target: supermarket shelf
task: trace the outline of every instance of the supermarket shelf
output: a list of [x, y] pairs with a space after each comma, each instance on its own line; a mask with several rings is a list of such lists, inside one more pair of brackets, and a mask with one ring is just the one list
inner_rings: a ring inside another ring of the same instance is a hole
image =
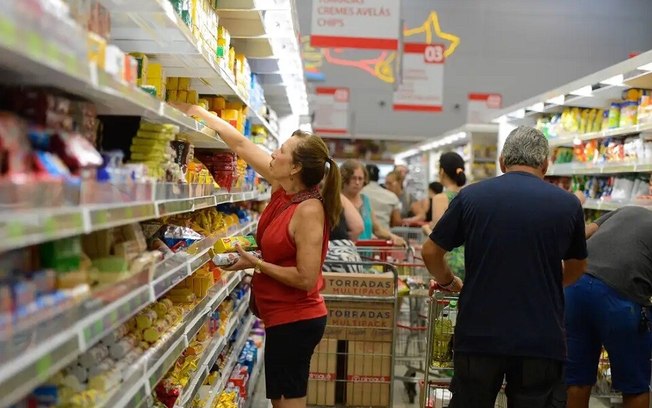
[[256, 320], [255, 316], [249, 315], [248, 319], [244, 323], [227, 362], [225, 365], [220, 378], [215, 387], [210, 391], [208, 401], [202, 406], [209, 407], [213, 406], [213, 402], [218, 395], [223, 391], [227, 384], [227, 382], [232, 373], [241, 352], [248, 338], [252, 328]]
[[587, 199], [583, 206], [585, 209], [589, 209], [605, 211], [613, 211], [620, 208], [628, 206], [636, 206], [648, 209], [648, 210], [652, 211], [652, 202], [643, 200], [627, 201], [616, 201], [593, 199]]
[[[194, 272], [210, 259], [210, 250], [219, 237], [211, 235], [190, 248], [186, 252], [178, 253], [158, 265], [155, 270], [153, 279], [149, 280], [150, 271], [144, 271], [115, 285], [107, 290], [115, 300], [96, 311], [88, 311], [89, 307], [86, 303], [93, 305], [99, 301], [93, 299], [60, 316], [53, 316], [50, 322], [42, 323], [54, 327], [50, 329], [37, 326], [10, 334], [8, 338], [0, 337], [0, 346], [9, 352], [5, 356], [14, 355], [22, 356], [6, 362], [0, 367], [0, 388], [15, 390], [0, 396], [0, 406], [11, 404], [27, 394], [51, 375], [64, 367], [110, 332], [168, 291], [180, 281]], [[242, 235], [255, 231], [257, 224], [256, 220], [232, 231], [232, 235]], [[204, 301], [208, 302], [204, 307], [215, 309], [222, 300], [211, 300], [207, 297]], [[242, 278], [244, 272], [238, 272], [233, 275], [238, 281], [231, 281], [227, 286], [232, 289]], [[191, 324], [195, 335], [201, 325]], [[30, 343], [37, 344], [33, 349], [29, 349]], [[76, 322], [72, 326], [68, 320]], [[99, 293], [98, 299], [103, 298]]]
[[497, 162], [497, 158], [492, 158], [480, 157], [476, 157], [478, 158], [474, 158], [473, 161], [475, 163], [495, 163]]
[[273, 57], [273, 49], [266, 31], [264, 16], [264, 12], [256, 7], [256, 2], [253, 0], [221, 0], [218, 4], [217, 12], [220, 18], [220, 24], [225, 26], [229, 30], [232, 39], [237, 49], [244, 53], [247, 57], [262, 58]]
[[647, 123], [626, 127], [618, 128], [603, 130], [604, 131], [565, 136], [557, 138], [549, 139], [549, 144], [551, 147], [558, 146], [572, 145], [578, 142], [599, 139], [609, 137], [615, 137], [631, 135], [640, 133], [652, 131], [652, 123]]
[[[484, 119], [499, 123], [505, 121], [514, 124], [532, 124], [535, 119], [543, 113], [558, 112], [565, 106], [572, 107], [595, 107], [606, 108], [614, 98], [619, 98], [623, 90], [629, 87], [642, 88], [652, 88], [652, 73], [649, 68], [652, 61], [652, 51], [647, 51], [639, 55], [564, 85], [515, 104], [506, 108], [495, 114], [494, 118], [488, 117]], [[622, 83], [616, 79], [621, 77]], [[577, 96], [582, 94], [591, 96]]]
[[248, 311], [250, 292], [240, 302], [236, 310], [234, 311], [224, 335], [216, 337], [207, 347], [201, 358], [194, 376], [188, 383], [177, 400], [175, 407], [186, 407], [192, 402], [200, 387], [204, 382], [218, 357], [235, 331], [239, 323]]
[[[255, 123], [264, 125], [270, 134], [278, 140], [278, 136], [268, 123], [250, 107], [248, 95], [236, 84], [235, 79], [225, 68], [216, 62], [213, 52], [207, 49], [194, 38], [190, 30], [176, 13], [168, 0], [142, 0], [129, 2], [122, 0], [101, 0], [111, 10], [112, 24], [112, 42], [126, 52], [139, 52], [154, 56], [155, 61], [161, 63], [167, 75], [193, 78], [191, 87], [201, 94], [211, 94], [235, 97], [247, 105]], [[255, 53], [270, 54], [269, 40], [266, 40], [268, 50], [259, 50]], [[196, 143], [196, 147], [216, 147], [211, 145], [210, 139], [205, 146]], [[254, 39], [259, 46], [260, 41]]]
[[166, 338], [150, 349], [134, 364], [136, 368], [128, 380], [123, 380], [123, 384], [135, 383], [131, 389], [125, 390], [119, 386], [100, 406], [105, 407], [125, 407], [140, 406], [144, 396], [149, 396], [151, 392], [177, 360], [209, 316], [221, 303], [242, 279], [242, 272], [237, 272], [231, 275], [227, 284], [216, 285], [210, 290], [214, 292], [205, 298], [191, 311], [186, 315], [182, 321]]
[[574, 163], [556, 164], [551, 166], [547, 172], [547, 176], [574, 175], [614, 174], [638, 172], [652, 172], [652, 162], [643, 162], [639, 163], [625, 162], [608, 162], [600, 164], [584, 163]]
[[245, 404], [245, 408], [251, 408], [254, 400], [256, 386], [264, 366], [264, 352], [265, 348], [263, 343], [262, 347], [258, 349], [257, 361], [249, 380], [247, 388], [248, 392], [247, 395], [247, 399]]
[[43, 83], [43, 78], [48, 78], [49, 82], [66, 91], [89, 99], [97, 104], [98, 115], [135, 115], [142, 116], [150, 121], [160, 123], [172, 123], [180, 126], [182, 132], [188, 136], [189, 141], [199, 147], [222, 149], [228, 148], [224, 142], [217, 137], [216, 133], [176, 109], [133, 86], [115, 78], [93, 65], [66, 52], [57, 44], [24, 27], [18, 26], [4, 15], [0, 15], [0, 53], [3, 57], [0, 61], [0, 67], [11, 70], [15, 77], [14, 83], [39, 85]]
[[74, 207], [50, 209], [40, 209], [6, 212], [0, 213], [0, 232], [6, 237], [0, 244], [0, 252], [23, 247], [49, 241], [142, 221], [150, 219], [155, 219], [168, 215], [191, 212], [221, 204], [255, 200], [262, 201], [269, 199], [269, 193], [261, 194], [255, 191], [250, 192], [224, 193], [202, 197], [127, 203], [86, 205]]

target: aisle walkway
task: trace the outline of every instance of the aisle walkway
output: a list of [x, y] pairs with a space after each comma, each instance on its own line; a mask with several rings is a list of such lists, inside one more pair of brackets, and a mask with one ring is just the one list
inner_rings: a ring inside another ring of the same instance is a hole
[[[271, 403], [265, 399], [265, 393], [264, 374], [259, 377], [260, 380], [255, 389], [254, 400], [251, 408], [272, 408]], [[396, 383], [394, 386], [394, 401], [393, 408], [418, 408], [418, 403], [412, 404], [409, 403], [402, 384]], [[609, 408], [610, 406], [602, 401], [596, 399], [592, 399], [589, 408]]]

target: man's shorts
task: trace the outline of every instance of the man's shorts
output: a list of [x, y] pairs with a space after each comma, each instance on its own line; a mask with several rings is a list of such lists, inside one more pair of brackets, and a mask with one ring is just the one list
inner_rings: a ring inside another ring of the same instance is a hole
[[566, 307], [565, 313], [568, 351], [568, 361], [566, 369], [566, 381], [568, 385], [593, 385], [596, 381], [596, 375], [602, 344], [608, 352], [610, 362], [613, 388], [627, 395], [633, 395], [648, 392], [651, 377], [650, 366], [650, 359], [652, 351], [652, 333], [640, 330], [641, 314], [641, 306], [623, 297], [601, 280], [585, 273], [575, 284], [565, 289]]

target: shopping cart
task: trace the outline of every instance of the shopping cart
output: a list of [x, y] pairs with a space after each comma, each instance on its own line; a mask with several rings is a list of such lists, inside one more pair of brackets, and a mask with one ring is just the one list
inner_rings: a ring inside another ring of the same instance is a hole
[[[426, 361], [429, 367], [425, 371], [422, 386], [421, 407], [428, 408], [439, 408], [448, 407], [452, 394], [449, 390], [450, 382], [453, 375], [453, 353], [454, 331], [456, 322], [458, 294], [443, 290], [435, 281], [431, 281], [428, 303], [428, 329], [426, 353]], [[504, 385], [499, 392], [495, 404], [495, 408], [507, 408], [507, 400]]]
[[[393, 265], [382, 262], [345, 262], [349, 266], [355, 266], [366, 273], [341, 273], [323, 272], [326, 284], [322, 293], [329, 310], [329, 317], [323, 339], [312, 357], [307, 400], [309, 406], [340, 406], [391, 407], [393, 403], [393, 392], [395, 336], [397, 301], [397, 271]], [[328, 262], [328, 268], [337, 270], [342, 262]]]
[[416, 224], [415, 224], [391, 228], [391, 232], [396, 235], [402, 238], [407, 242], [410, 247], [414, 248], [416, 253], [420, 253], [420, 249], [424, 242], [426, 237], [420, 225]]
[[425, 358], [427, 343], [427, 326], [428, 311], [426, 307], [429, 293], [430, 276], [422, 260], [416, 256], [414, 248], [408, 245], [407, 247], [393, 245], [391, 241], [374, 240], [357, 242], [360, 257], [375, 262], [381, 260], [394, 265], [398, 272], [399, 294], [397, 314], [395, 358], [400, 375], [396, 375], [393, 380], [403, 382], [409, 403], [414, 403], [417, 396], [418, 384], [423, 381], [423, 375], [426, 369]]

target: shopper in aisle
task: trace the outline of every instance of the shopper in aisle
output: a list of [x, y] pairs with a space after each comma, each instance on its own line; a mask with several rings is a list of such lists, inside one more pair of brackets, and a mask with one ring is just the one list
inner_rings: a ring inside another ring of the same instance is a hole
[[403, 165], [395, 165], [394, 169], [392, 170], [400, 172], [401, 178], [405, 183], [406, 178], [409, 173], [409, 169], [407, 166]]
[[415, 215], [407, 219], [404, 219], [403, 222], [408, 224], [431, 223], [432, 221], [432, 201], [435, 196], [442, 193], [444, 189], [443, 185], [439, 182], [431, 182], [428, 187], [427, 197], [419, 201], [415, 207]]
[[[275, 408], [305, 407], [310, 360], [315, 348], [322, 338], [326, 323], [327, 310], [319, 289], [323, 288], [322, 267], [327, 251], [330, 226], [337, 225], [342, 208], [340, 197], [341, 178], [338, 167], [330, 156], [326, 145], [318, 136], [298, 130], [278, 149], [270, 156], [228, 123], [198, 106], [176, 105], [189, 115], [201, 118], [208, 126], [217, 131], [229, 147], [272, 184], [272, 198], [260, 217], [256, 239], [262, 254], [261, 260], [237, 247], [241, 258], [229, 270], [255, 269], [252, 285], [253, 307], [266, 326], [265, 360], [265, 372], [267, 396]], [[318, 185], [325, 178], [324, 186], [320, 193]]]
[[354, 241], [364, 230], [364, 224], [360, 214], [348, 198], [342, 194], [341, 199], [343, 208], [340, 217], [339, 223], [330, 230], [330, 238], [326, 258], [323, 270], [331, 272], [364, 272], [364, 268], [360, 264], [356, 265], [362, 261]]
[[439, 161], [439, 179], [444, 189], [441, 193], [433, 195], [431, 199], [425, 215], [425, 219], [430, 219], [430, 223], [423, 226], [424, 233], [429, 235], [432, 231], [432, 229], [441, 218], [448, 207], [450, 202], [457, 194], [466, 183], [465, 163], [462, 157], [458, 154], [454, 152], [446, 152], [441, 155]]
[[366, 168], [369, 180], [368, 184], [362, 189], [362, 194], [368, 197], [377, 220], [381, 227], [388, 230], [392, 226], [396, 226], [401, 225], [401, 203], [398, 197], [390, 191], [384, 188], [379, 184], [380, 172], [379, 168], [374, 165], [367, 165]]
[[432, 222], [433, 214], [433, 200], [436, 195], [441, 194], [444, 190], [444, 186], [439, 182], [433, 182], [429, 184], [428, 191], [428, 198], [422, 202], [422, 207], [425, 211], [424, 217], [426, 222]]
[[392, 192], [398, 197], [401, 204], [400, 216], [401, 220], [408, 218], [419, 212], [420, 208], [419, 202], [414, 195], [408, 193], [404, 186], [404, 181], [400, 172], [395, 170], [387, 174], [385, 181], [385, 185], [386, 189]]
[[[397, 245], [405, 245], [405, 241], [401, 238], [392, 233], [378, 222], [376, 215], [371, 205], [371, 201], [367, 195], [362, 193], [363, 185], [365, 178], [365, 172], [362, 163], [356, 160], [347, 160], [341, 165], [342, 183], [343, 181], [342, 189], [343, 193], [351, 202], [361, 215], [364, 223], [364, 229], [362, 234], [357, 238], [363, 240], [368, 240], [374, 237], [391, 240]], [[387, 193], [392, 194], [391, 192], [385, 190]]]
[[[500, 159], [501, 170], [507, 174], [467, 186], [455, 197], [423, 247], [423, 259], [429, 271], [444, 290], [461, 291], [455, 330], [451, 408], [493, 408], [498, 391], [506, 379], [509, 407], [520, 408], [564, 407], [563, 369], [566, 352], [563, 323], [563, 287], [574, 283], [585, 270], [587, 253], [584, 235], [584, 213], [577, 198], [542, 180], [548, 165], [549, 146], [545, 136], [536, 129], [521, 126], [511, 132], [506, 141]], [[466, 277], [464, 282], [453, 274], [445, 259], [445, 253], [465, 244]]]
[[650, 360], [652, 353], [652, 334], [650, 330], [652, 291], [652, 212], [642, 207], [625, 207], [606, 214], [586, 227], [587, 244], [589, 253], [587, 273], [582, 276], [579, 281], [565, 289], [568, 356], [566, 379], [568, 386], [568, 408], [588, 408], [592, 386], [596, 383], [596, 373], [603, 344], [609, 356], [613, 388], [623, 393], [623, 408], [649, 408]]
[[[430, 219], [430, 222], [422, 227], [425, 234], [428, 235], [432, 232], [432, 228], [439, 222], [445, 212], [448, 208], [450, 203], [466, 183], [466, 176], [464, 171], [465, 163], [462, 157], [458, 154], [454, 152], [448, 152], [440, 155], [439, 166], [439, 178], [445, 189], [442, 193], [434, 195], [430, 201], [430, 206], [424, 217], [426, 219]], [[460, 246], [453, 249], [446, 254], [446, 261], [454, 275], [464, 280], [465, 274], [465, 269], [464, 246]]]

